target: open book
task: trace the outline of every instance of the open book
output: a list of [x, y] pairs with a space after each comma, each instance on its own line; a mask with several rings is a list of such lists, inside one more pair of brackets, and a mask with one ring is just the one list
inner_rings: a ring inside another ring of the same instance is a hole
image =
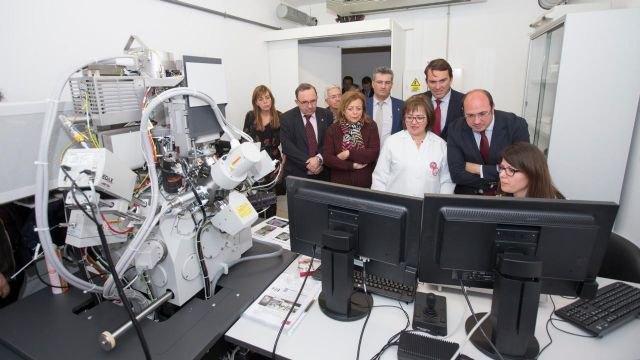
[[300, 289], [304, 278], [299, 275], [298, 266], [298, 261], [294, 261], [291, 266], [274, 281], [257, 299], [245, 312], [243, 316], [271, 327], [278, 330], [292, 306], [293, 310], [282, 332], [287, 333], [293, 330], [303, 316], [304, 312], [312, 305], [317, 295], [321, 289], [321, 283], [309, 277], [301, 294], [297, 302], [294, 305], [294, 301]]

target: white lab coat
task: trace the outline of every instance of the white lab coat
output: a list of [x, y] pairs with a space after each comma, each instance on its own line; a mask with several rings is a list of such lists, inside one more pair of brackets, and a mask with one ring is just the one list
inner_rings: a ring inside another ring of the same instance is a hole
[[450, 175], [447, 160], [447, 146], [445, 141], [436, 135], [429, 131], [422, 144], [418, 148], [408, 132], [404, 130], [391, 136], [385, 141], [372, 176], [372, 189], [419, 197], [423, 197], [425, 193], [431, 193], [452, 194], [455, 187]]

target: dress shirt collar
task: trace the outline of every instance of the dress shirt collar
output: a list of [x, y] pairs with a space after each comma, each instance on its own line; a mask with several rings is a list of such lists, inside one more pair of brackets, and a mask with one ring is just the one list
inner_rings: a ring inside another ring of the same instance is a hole
[[[441, 108], [443, 104], [448, 104], [451, 96], [452, 91], [451, 88], [450, 89], [446, 95], [442, 98], [440, 99], [441, 101]], [[432, 102], [435, 109], [436, 104], [436, 100], [435, 96], [431, 96]]]
[[391, 96], [389, 96], [385, 99], [381, 101], [379, 100], [374, 96], [373, 98], [374, 100], [374, 106], [381, 102], [385, 105], [390, 105], [391, 101]]
[[[316, 115], [315, 113], [316, 112], [312, 113], [310, 118], [309, 120], [311, 121], [315, 121], [316, 119]], [[306, 125], [306, 120], [305, 115], [301, 112], [300, 111], [300, 115], [303, 121], [303, 123], [305, 123]]]
[[[495, 123], [495, 115], [496, 114], [492, 115], [492, 119], [490, 124], [489, 125], [485, 130], [485, 133], [491, 133], [493, 130]], [[472, 132], [479, 134], [479, 133], [472, 129]]]

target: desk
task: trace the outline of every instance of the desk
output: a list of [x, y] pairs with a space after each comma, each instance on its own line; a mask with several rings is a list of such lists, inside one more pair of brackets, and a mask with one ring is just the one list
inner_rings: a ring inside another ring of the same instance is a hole
[[[315, 302], [293, 333], [281, 335], [277, 350], [278, 358], [299, 359], [356, 359], [357, 346], [364, 319], [353, 322], [339, 322], [326, 317]], [[600, 339], [576, 337], [562, 333], [550, 326], [553, 343], [542, 355], [540, 359], [640, 359], [640, 321], [635, 320]], [[398, 302], [374, 295], [374, 306], [362, 340], [360, 359], [369, 359], [380, 350], [390, 337], [404, 328], [408, 320], [400, 309], [387, 306], [399, 306]], [[226, 340], [269, 357], [278, 331], [259, 324], [242, 316], [226, 333]], [[447, 296], [448, 330], [451, 336], [446, 340], [461, 343], [466, 336], [463, 323], [470, 314], [464, 298], [458, 290], [442, 290], [437, 294]], [[545, 294], [545, 300], [540, 304], [535, 335], [543, 348], [548, 342], [545, 325], [553, 306]], [[471, 294], [470, 299], [476, 312], [485, 312], [490, 310], [491, 296], [484, 294]], [[469, 342], [468, 342], [461, 352], [475, 359], [488, 359]], [[397, 359], [397, 347], [392, 347], [385, 352], [382, 359]], [[556, 296], [552, 296], [558, 308], [573, 301]], [[402, 304], [411, 321], [413, 312], [413, 304]], [[581, 332], [572, 326], [560, 323], [561, 328], [574, 332]], [[426, 285], [420, 285], [419, 291], [435, 291]], [[598, 279], [601, 287], [613, 281], [606, 279]]]
[[[0, 359], [143, 359], [144, 355], [138, 339], [133, 329], [118, 339], [118, 346], [110, 352], [103, 351], [98, 342], [98, 336], [103, 330], [113, 331], [129, 319], [124, 310], [109, 302], [105, 302], [79, 315], [74, 315], [70, 310], [89, 297], [75, 288], [63, 295], [53, 296], [48, 288], [36, 293], [0, 311]], [[291, 262], [296, 256], [286, 250], [282, 257], [240, 263], [231, 269], [229, 275], [222, 277], [217, 285], [221, 288], [209, 300], [192, 299], [168, 320], [157, 323], [144, 318], [141, 323], [153, 359], [196, 359], [202, 357], [222, 336], [248, 306]], [[260, 244], [255, 244], [245, 255], [254, 255], [273, 251], [273, 249]]]

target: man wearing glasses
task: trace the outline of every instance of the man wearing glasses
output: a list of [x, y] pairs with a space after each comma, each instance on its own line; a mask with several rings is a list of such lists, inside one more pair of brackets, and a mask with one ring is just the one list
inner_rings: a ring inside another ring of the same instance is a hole
[[330, 111], [323, 108], [317, 107], [318, 96], [315, 87], [306, 83], [302, 83], [295, 90], [296, 101], [297, 106], [284, 113], [281, 118], [281, 141], [283, 153], [286, 157], [284, 172], [284, 177], [290, 175], [321, 180], [329, 180], [329, 171], [323, 167], [322, 151], [324, 140], [324, 134], [333, 121], [333, 116]]
[[375, 69], [373, 76], [373, 83], [372, 83], [374, 95], [366, 99], [366, 112], [376, 123], [380, 137], [380, 145], [382, 146], [385, 140], [391, 135], [402, 130], [402, 111], [403, 101], [390, 96], [393, 85], [393, 71], [384, 65]]
[[328, 105], [326, 109], [332, 112], [334, 119], [337, 119], [337, 114], [339, 107], [342, 95], [341, 88], [337, 85], [331, 85], [325, 89], [325, 101], [327, 105]]
[[463, 98], [464, 121], [456, 121], [450, 125], [447, 141], [448, 162], [452, 180], [457, 184], [455, 194], [470, 194], [495, 195], [496, 186], [498, 179], [498, 166], [502, 150], [511, 144], [530, 141], [526, 120], [511, 113], [495, 110], [494, 102], [490, 93], [482, 89], [477, 89], [469, 92]]

